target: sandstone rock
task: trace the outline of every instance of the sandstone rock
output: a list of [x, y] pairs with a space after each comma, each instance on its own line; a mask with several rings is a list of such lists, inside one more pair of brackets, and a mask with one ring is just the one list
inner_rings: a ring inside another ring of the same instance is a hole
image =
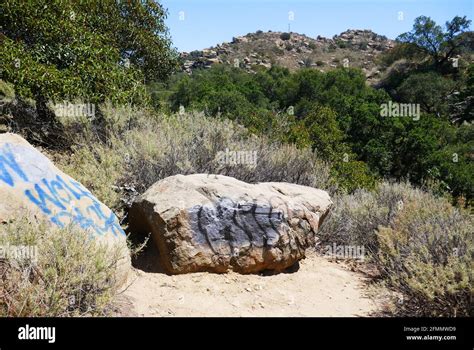
[[305, 256], [305, 249], [316, 244], [315, 234], [332, 204], [328, 194], [324, 191], [308, 187], [285, 183], [271, 183], [249, 184], [227, 176], [198, 174], [196, 175], [176, 175], [157, 182], [135, 201], [130, 212], [130, 228], [133, 233], [146, 234], [151, 232], [153, 241], [160, 253], [158, 264], [168, 272], [174, 274], [203, 271], [220, 273], [232, 270], [242, 273], [253, 273], [264, 270], [272, 270], [281, 271], [293, 265]]
[[241, 36], [239, 37], [235, 37], [232, 42], [233, 44], [238, 43], [246, 43], [250, 40], [246, 37]]
[[207, 65], [210, 66], [214, 64], [221, 63], [220, 59], [218, 58], [210, 58], [205, 61], [206, 66]]
[[202, 49], [203, 55], [204, 57], [209, 58], [216, 58], [217, 56], [217, 52], [214, 50], [208, 49], [204, 49], [203, 51]]
[[90, 233], [92, 237], [107, 245], [118, 244], [123, 254], [118, 267], [118, 276], [119, 282], [124, 282], [130, 268], [130, 257], [126, 241], [126, 237], [115, 214], [95, 197], [82, 185], [55, 167], [49, 159], [18, 135], [6, 133], [8, 134], [0, 134], [0, 224], [21, 217], [29, 216], [43, 220], [59, 227], [63, 227], [71, 223]]

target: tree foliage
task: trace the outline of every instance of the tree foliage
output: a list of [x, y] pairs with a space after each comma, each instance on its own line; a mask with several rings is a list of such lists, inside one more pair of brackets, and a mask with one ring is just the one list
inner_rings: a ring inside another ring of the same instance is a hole
[[461, 17], [457, 16], [450, 21], [446, 22], [444, 29], [429, 17], [425, 16], [421, 16], [415, 19], [412, 31], [401, 34], [397, 39], [400, 42], [415, 44], [421, 50], [431, 56], [436, 66], [440, 66], [445, 63], [456, 54], [459, 53], [460, 49], [465, 46], [470, 37], [462, 34], [468, 31], [471, 21], [465, 16]]
[[46, 99], [70, 99], [80, 97], [92, 102], [97, 102], [109, 99], [118, 103], [138, 103], [146, 98], [143, 81], [164, 79], [171, 73], [176, 65], [176, 53], [172, 48], [164, 22], [167, 13], [161, 5], [152, 1], [133, 2], [107, 0], [72, 1], [68, 0], [56, 1], [35, 0], [31, 1], [5, 0], [0, 5], [1, 40], [0, 60], [3, 79], [14, 84], [16, 92], [22, 96]]
[[[194, 72], [192, 76], [183, 75], [170, 85], [170, 103], [173, 110], [178, 111], [179, 106], [205, 111], [209, 115], [233, 119], [246, 126], [252, 132], [269, 136], [277, 141], [294, 143], [301, 147], [310, 146], [322, 159], [331, 162], [333, 175], [341, 187], [351, 191], [359, 187], [374, 187], [374, 176], [407, 179], [418, 184], [434, 181], [444, 190], [472, 201], [472, 191], [468, 188], [472, 182], [472, 161], [469, 157], [469, 142], [458, 143], [459, 134], [450, 117], [451, 110], [456, 107], [464, 119], [469, 113], [466, 96], [470, 93], [469, 76], [470, 69], [461, 71], [459, 80], [454, 79], [452, 75], [443, 75], [434, 68], [423, 72], [411, 71], [403, 78], [392, 97], [386, 90], [368, 87], [363, 72], [357, 69], [337, 69], [325, 73], [312, 69], [301, 69], [293, 73], [283, 68], [276, 67], [251, 75], [240, 69], [223, 66], [216, 66], [210, 69]], [[381, 115], [381, 107], [390, 102], [420, 105], [420, 116], [385, 117]], [[459, 155], [457, 163], [452, 161], [454, 152]], [[464, 137], [471, 135], [464, 131]], [[413, 55], [405, 59], [415, 59]]]

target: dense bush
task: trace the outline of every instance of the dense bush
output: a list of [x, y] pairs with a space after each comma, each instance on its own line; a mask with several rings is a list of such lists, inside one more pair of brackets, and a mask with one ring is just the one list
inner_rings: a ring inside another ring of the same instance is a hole
[[[239, 69], [218, 66], [195, 74], [191, 77], [185, 76], [173, 82], [168, 88], [173, 92], [170, 96], [170, 103], [173, 111], [178, 111], [179, 107], [202, 110], [209, 116], [220, 116], [235, 120], [257, 135], [264, 135], [278, 142], [293, 143], [302, 148], [311, 146], [323, 160], [335, 162], [333, 168], [340, 162], [346, 162], [332, 171], [333, 176], [345, 178], [340, 187], [351, 190], [374, 182], [368, 178], [364, 181], [356, 182], [352, 174], [357, 173], [364, 177], [370, 177], [368, 170], [358, 155], [356, 146], [347, 142], [360, 136], [359, 124], [369, 119], [364, 115], [371, 113], [373, 122], [378, 122], [379, 105], [385, 95], [373, 92], [366, 86], [364, 76], [356, 70], [340, 70], [326, 74], [313, 70], [305, 69], [292, 74], [286, 69], [276, 67], [252, 76]], [[365, 140], [359, 140], [360, 146], [365, 145]], [[363, 105], [363, 109], [353, 102], [355, 101]], [[344, 158], [350, 158], [350, 163]], [[344, 135], [350, 133], [349, 137]]]
[[337, 41], [336, 39], [336, 44], [339, 48], [344, 49], [342, 48], [347, 48], [349, 44], [349, 43], [340, 39], [338, 39]]
[[[408, 179], [415, 184], [421, 185], [426, 182], [435, 181], [441, 185], [439, 190], [446, 191], [463, 200], [466, 205], [472, 202], [471, 180], [473, 176], [468, 175], [473, 163], [466, 150], [471, 146], [462, 147], [454, 135], [469, 135], [459, 131], [470, 127], [454, 125], [447, 114], [457, 106], [456, 120], [469, 119], [469, 102], [460, 101], [458, 95], [451, 93], [454, 88], [462, 89], [464, 97], [469, 95], [468, 78], [463, 78], [459, 84], [435, 72], [409, 73], [396, 86], [392, 97], [383, 90], [377, 90], [367, 85], [365, 75], [358, 69], [338, 69], [325, 73], [310, 69], [301, 69], [293, 73], [277, 67], [251, 75], [240, 69], [221, 66], [176, 79], [166, 88], [172, 92], [168, 94], [172, 110], [178, 111], [179, 106], [203, 111], [209, 116], [220, 116], [235, 120], [256, 134], [265, 135], [279, 141], [295, 143], [299, 147], [311, 147], [324, 159], [333, 163], [333, 174], [337, 174], [341, 187], [350, 191], [374, 182], [368, 178], [358, 183], [351, 181], [353, 172], [382, 177], [393, 177], [399, 180]], [[421, 106], [419, 115], [387, 117], [381, 115], [382, 106], [394, 102]], [[338, 163], [344, 158], [349, 158], [352, 162]], [[456, 176], [451, 176], [447, 169], [455, 170]], [[458, 154], [458, 161], [452, 162], [454, 154]], [[468, 74], [472, 70], [463, 70], [461, 75]], [[466, 139], [462, 142], [467, 145], [472, 142]], [[287, 116], [289, 110], [294, 112]]]
[[401, 100], [419, 104], [424, 112], [436, 114], [438, 116], [447, 114], [447, 101], [448, 97], [454, 90], [454, 83], [451, 79], [446, 78], [435, 72], [431, 72], [427, 73], [419, 73], [410, 75], [398, 88], [397, 94]]
[[[70, 125], [71, 135], [77, 145], [72, 154], [62, 154], [58, 156], [58, 161], [64, 170], [93, 191], [99, 199], [112, 208], [119, 209], [128, 204], [135, 195], [142, 193], [155, 182], [171, 175], [200, 173], [219, 174], [230, 176], [248, 182], [284, 181], [331, 190], [330, 169], [311, 149], [299, 149], [292, 145], [276, 143], [263, 136], [257, 137], [241, 126], [229, 120], [217, 120], [195, 113], [176, 114], [167, 116], [144, 110], [138, 111], [129, 112], [133, 119], [122, 118], [122, 122], [116, 121], [110, 125], [108, 142], [104, 143], [99, 140], [90, 126], [81, 124], [82, 133], [78, 133], [75, 125]], [[229, 164], [219, 160], [219, 152], [236, 151], [256, 152], [256, 164]], [[105, 108], [107, 120], [129, 115], [122, 109]]]
[[119, 103], [140, 103], [146, 97], [143, 81], [160, 80], [168, 77], [177, 64], [177, 54], [172, 48], [164, 22], [166, 11], [161, 4], [151, 1], [136, 2], [96, 1], [79, 2], [69, 1], [48, 2], [40, 0], [24, 1], [11, 0], [2, 2], [0, 6], [0, 23], [2, 28], [0, 58], [0, 66], [3, 79], [14, 84], [16, 92], [23, 97], [30, 97], [42, 103], [52, 100], [72, 99], [76, 97], [87, 98], [88, 102], [97, 103], [109, 99]]
[[122, 253], [119, 247], [106, 247], [89, 238], [89, 234], [71, 227], [55, 229], [44, 223], [20, 218], [12, 223], [0, 224], [0, 245], [4, 251], [27, 246], [29, 254], [18, 256], [10, 252], [0, 257], [0, 316], [28, 317], [43, 316], [54, 317], [63, 316], [103, 316], [112, 312], [112, 302], [117, 289], [115, 278], [115, 267]]
[[406, 203], [393, 221], [390, 227], [380, 228], [377, 235], [380, 246], [376, 261], [389, 285], [403, 294], [403, 301], [396, 312], [401, 315], [432, 316], [473, 316], [471, 301], [474, 285], [472, 265], [472, 259], [474, 252], [474, 244], [472, 234], [474, 230], [474, 223], [472, 219], [452, 207], [448, 202], [426, 196]]
[[325, 221], [318, 234], [324, 244], [330, 244], [335, 243], [339, 245], [363, 245], [366, 250], [376, 253], [378, 248], [378, 244], [376, 235], [376, 231], [379, 226], [387, 226], [390, 222], [404, 193], [405, 185], [391, 185], [387, 183], [383, 183], [377, 187], [376, 191], [370, 192], [360, 189], [351, 194], [345, 195], [339, 195], [334, 198], [334, 206], [329, 218]]
[[397, 184], [381, 183], [374, 192], [359, 190], [352, 194], [336, 197], [333, 211], [319, 232], [323, 244], [331, 244], [355, 246], [363, 246], [368, 258], [379, 270], [387, 285], [395, 291], [403, 295], [403, 302], [392, 311], [400, 315], [419, 316], [467, 316], [472, 313], [470, 296], [474, 291], [474, 284], [472, 272], [472, 257], [474, 253], [474, 243], [472, 235], [474, 231], [474, 222], [468, 213], [454, 207], [446, 199], [438, 197], [406, 184]]

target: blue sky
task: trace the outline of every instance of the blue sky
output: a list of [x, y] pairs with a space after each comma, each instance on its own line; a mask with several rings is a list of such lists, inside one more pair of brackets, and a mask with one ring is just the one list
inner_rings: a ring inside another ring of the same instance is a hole
[[[411, 29], [414, 19], [421, 15], [430, 16], [441, 25], [456, 15], [466, 15], [473, 21], [473, 8], [474, 0], [292, 0], [159, 0], [169, 11], [167, 23], [175, 47], [182, 51], [189, 51], [206, 48], [225, 41], [231, 41], [232, 37], [242, 35], [259, 30], [287, 31], [289, 23], [292, 31], [315, 37], [319, 35], [330, 37], [347, 29], [370, 29], [389, 38], [393, 38]], [[294, 20], [289, 20], [289, 11], [294, 12]], [[403, 12], [403, 19], [399, 21], [399, 12]]]

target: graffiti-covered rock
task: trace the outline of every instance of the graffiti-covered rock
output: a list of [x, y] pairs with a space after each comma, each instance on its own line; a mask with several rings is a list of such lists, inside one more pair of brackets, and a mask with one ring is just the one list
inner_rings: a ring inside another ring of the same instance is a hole
[[135, 201], [130, 212], [130, 227], [132, 232], [142, 234], [151, 233], [153, 241], [159, 252], [157, 263], [169, 273], [183, 273], [203, 271], [220, 273], [231, 270], [242, 273], [254, 273], [266, 270], [282, 271], [293, 265], [305, 256], [305, 250], [316, 244], [316, 234], [332, 203], [327, 192], [309, 187], [285, 183], [269, 183], [249, 184], [227, 176], [195, 174], [197, 175], [176, 175], [157, 182]]
[[123, 254], [118, 267], [118, 277], [122, 283], [126, 279], [130, 266], [130, 256], [126, 242], [126, 236], [115, 214], [82, 185], [66, 174], [62, 172], [44, 155], [18, 135], [8, 133], [0, 135], [0, 224], [27, 216], [48, 222], [52, 225], [62, 227], [69, 225], [75, 225], [88, 232], [94, 238], [107, 245], [118, 244]]

